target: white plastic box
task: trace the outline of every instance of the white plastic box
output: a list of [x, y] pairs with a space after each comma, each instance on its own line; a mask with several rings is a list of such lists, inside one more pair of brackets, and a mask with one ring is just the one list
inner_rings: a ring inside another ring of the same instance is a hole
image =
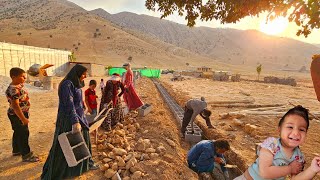
[[58, 136], [58, 140], [66, 160], [69, 167], [73, 167], [77, 165], [84, 160], [90, 158], [91, 156], [90, 152], [87, 146], [81, 133], [82, 132], [75, 133], [69, 132], [65, 132], [67, 133], [63, 133]]

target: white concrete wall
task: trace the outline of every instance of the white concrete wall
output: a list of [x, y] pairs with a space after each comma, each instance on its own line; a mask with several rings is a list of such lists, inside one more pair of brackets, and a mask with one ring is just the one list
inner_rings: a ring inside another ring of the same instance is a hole
[[47, 48], [42, 48], [30, 46], [20, 45], [0, 42], [0, 75], [10, 77], [9, 72], [12, 67], [19, 67], [27, 71], [31, 65], [36, 64], [44, 65], [45, 64], [53, 64], [54, 66], [47, 69], [48, 76], [64, 74], [68, 69], [68, 60], [69, 62], [68, 56], [72, 52], [67, 51], [51, 49]]

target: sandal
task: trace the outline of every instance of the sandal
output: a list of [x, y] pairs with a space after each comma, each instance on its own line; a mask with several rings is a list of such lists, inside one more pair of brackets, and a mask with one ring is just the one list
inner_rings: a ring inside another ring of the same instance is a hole
[[38, 162], [39, 161], [39, 157], [33, 154], [33, 152], [30, 152], [30, 153], [22, 157], [23, 162]]
[[89, 169], [91, 170], [95, 170], [99, 169], [99, 165], [95, 164], [93, 165], [89, 165]]
[[15, 152], [17, 153], [12, 153], [12, 156], [18, 156], [22, 154], [19, 152]]
[[31, 156], [27, 158], [23, 159], [23, 162], [38, 162], [39, 160], [39, 158], [38, 157], [33, 155], [34, 156]]

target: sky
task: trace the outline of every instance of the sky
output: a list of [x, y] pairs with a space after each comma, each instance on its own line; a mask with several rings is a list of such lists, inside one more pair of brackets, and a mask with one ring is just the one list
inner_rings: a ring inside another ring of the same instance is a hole
[[[264, 32], [273, 33], [277, 33], [276, 36], [282, 37], [286, 37], [291, 38], [305, 42], [310, 43], [320, 44], [320, 30], [315, 30], [306, 38], [303, 36], [295, 36], [298, 28], [294, 23], [289, 23], [285, 20], [280, 21], [278, 24], [272, 25], [265, 24], [266, 14], [262, 14], [258, 17], [247, 17], [241, 20], [235, 24], [221, 24], [217, 21], [212, 21], [204, 22], [200, 21], [200, 20], [196, 22], [196, 26], [204, 26], [214, 28], [232, 28], [244, 30], [251, 29], [255, 29]], [[112, 14], [126, 11], [131, 12], [138, 14], [144, 14], [157, 17], [159, 17], [162, 15], [158, 12], [149, 11], [145, 6], [145, 0], [68, 0], [78, 5], [87, 10], [91, 10], [101, 8]], [[188, 23], [182, 17], [175, 14], [165, 18], [167, 20], [173, 21], [182, 24], [186, 25]], [[284, 28], [281, 33], [275, 31], [281, 31], [280, 28]], [[286, 23], [288, 25], [282, 25]]]

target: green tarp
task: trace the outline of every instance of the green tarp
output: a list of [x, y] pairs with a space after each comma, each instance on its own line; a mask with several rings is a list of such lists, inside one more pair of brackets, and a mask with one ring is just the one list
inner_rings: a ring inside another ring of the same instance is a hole
[[[142, 69], [133, 69], [133, 72], [137, 71], [140, 72], [141, 76], [144, 76], [150, 78], [160, 78], [161, 72], [161, 70], [159, 69], [154, 69], [144, 68]], [[120, 67], [115, 67], [108, 70], [109, 73], [107, 74], [112, 75], [113, 73], [117, 73], [121, 75], [125, 72], [127, 71], [124, 68]]]
[[123, 68], [118, 68], [114, 67], [116, 68], [112, 68], [108, 70], [108, 74], [111, 75], [114, 73], [119, 73], [117, 74], [121, 75], [125, 72], [127, 71]]
[[160, 78], [161, 73], [160, 69], [151, 69], [145, 68], [147, 69], [140, 69], [141, 76], [143, 76], [151, 78]]

